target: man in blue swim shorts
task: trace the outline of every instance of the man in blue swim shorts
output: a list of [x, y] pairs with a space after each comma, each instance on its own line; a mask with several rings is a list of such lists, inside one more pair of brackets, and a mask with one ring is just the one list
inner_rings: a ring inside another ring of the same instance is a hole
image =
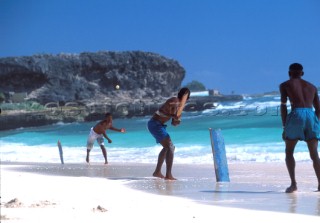
[[[161, 144], [163, 148], [159, 154], [158, 159], [157, 165], [153, 175], [155, 177], [163, 178], [167, 180], [176, 180], [172, 175], [172, 168], [175, 148], [168, 133], [166, 129], [167, 125], [165, 123], [172, 119], [171, 125], [176, 126], [180, 123], [180, 117], [177, 116], [177, 112], [183, 97], [186, 95], [188, 100], [190, 95], [190, 90], [187, 88], [182, 88], [179, 92], [177, 97], [172, 97], [167, 100], [155, 113], [149, 121], [147, 126], [149, 131], [156, 140], [156, 142]], [[165, 177], [161, 172], [161, 168], [165, 160], [166, 162], [166, 173]]]
[[[294, 63], [289, 66], [289, 75], [290, 79], [280, 84], [281, 104], [281, 117], [284, 130], [283, 133], [283, 138], [285, 141], [286, 164], [291, 181], [291, 185], [286, 189], [286, 193], [291, 193], [297, 190], [297, 183], [295, 177], [295, 167], [294, 150], [298, 141], [305, 141], [308, 147], [310, 156], [313, 162], [313, 166], [318, 180], [318, 187], [317, 191], [320, 191], [320, 161], [318, 151], [318, 141], [320, 138], [320, 126], [319, 122], [320, 116], [320, 105], [317, 87], [301, 78], [304, 74], [302, 65], [298, 63]], [[287, 100], [289, 99], [291, 106], [291, 111], [288, 115], [287, 104]]]

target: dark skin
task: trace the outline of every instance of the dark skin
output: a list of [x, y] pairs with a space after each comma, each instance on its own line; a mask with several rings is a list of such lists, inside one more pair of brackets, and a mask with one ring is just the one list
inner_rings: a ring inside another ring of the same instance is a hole
[[[175, 180], [177, 179], [173, 177], [172, 172], [172, 168], [174, 156], [174, 152], [169, 149], [172, 144], [171, 138], [167, 137], [160, 142], [163, 148], [159, 154], [158, 159], [157, 165], [153, 175], [155, 177], [163, 178], [167, 180]], [[180, 124], [180, 119], [181, 118], [176, 115], [178, 109], [180, 105], [181, 100], [177, 97], [173, 97], [169, 99], [160, 107], [159, 111], [162, 113], [167, 115], [167, 117], [162, 117], [156, 114], [154, 114], [153, 118], [159, 121], [163, 124], [172, 119], [171, 123], [174, 127]], [[164, 162], [165, 160], [166, 162], [166, 173], [165, 177], [161, 172], [161, 169]]]
[[[310, 108], [314, 107], [316, 115], [320, 120], [320, 105], [318, 93], [317, 89], [315, 86], [301, 78], [305, 74], [301, 71], [289, 71], [290, 79], [280, 85], [281, 103], [281, 113], [282, 123], [284, 127], [285, 125], [288, 113], [286, 103], [289, 98], [291, 105], [291, 109], [300, 108]], [[283, 132], [283, 137], [285, 141], [286, 148], [285, 149], [286, 159], [286, 164], [291, 181], [291, 185], [286, 189], [286, 193], [291, 193], [297, 190], [297, 184], [295, 176], [295, 167], [294, 150], [298, 140], [293, 140], [285, 139]], [[311, 160], [313, 161], [313, 167], [318, 180], [318, 191], [320, 191], [320, 161], [318, 151], [318, 139], [313, 139], [306, 141], [308, 148]]]
[[[124, 128], [118, 129], [112, 126], [112, 116], [108, 116], [107, 118], [101, 121], [95, 125], [93, 129], [95, 133], [100, 134], [102, 134], [108, 141], [108, 143], [112, 143], [112, 141], [106, 134], [106, 130], [108, 129], [124, 133], [125, 131], [125, 129]], [[105, 164], [108, 164], [107, 156], [107, 152], [105, 147], [103, 146], [105, 145], [100, 145], [105, 161]], [[89, 158], [90, 150], [87, 149], [87, 151], [86, 162], [89, 163]]]

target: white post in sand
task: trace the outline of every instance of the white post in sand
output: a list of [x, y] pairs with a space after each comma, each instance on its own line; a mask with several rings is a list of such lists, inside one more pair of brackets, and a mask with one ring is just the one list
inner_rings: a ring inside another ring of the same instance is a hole
[[226, 154], [224, 140], [220, 129], [216, 130], [214, 130], [211, 128], [209, 128], [211, 143], [213, 156], [216, 179], [217, 182], [230, 182]]
[[61, 164], [64, 164], [63, 156], [63, 152], [62, 147], [60, 140], [58, 140], [57, 146], [58, 144], [60, 158], [61, 162]]

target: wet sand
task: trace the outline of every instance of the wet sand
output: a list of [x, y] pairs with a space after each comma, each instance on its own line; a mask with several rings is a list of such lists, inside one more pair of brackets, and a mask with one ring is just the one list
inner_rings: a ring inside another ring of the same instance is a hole
[[[222, 208], [226, 212], [240, 210], [238, 218], [247, 219], [243, 222], [251, 222], [245, 217], [247, 211], [263, 218], [278, 214], [289, 219], [293, 217], [290, 221], [304, 218], [310, 222], [310, 220], [320, 219], [320, 192], [316, 192], [317, 182], [311, 162], [297, 163], [296, 169], [297, 173], [298, 191], [291, 194], [284, 193], [285, 189], [290, 183], [286, 168], [284, 163], [229, 163], [229, 170], [230, 182], [216, 182], [215, 174], [213, 165], [202, 165], [174, 164], [173, 173], [178, 181], [169, 181], [152, 177], [154, 165], [150, 164], [122, 163], [112, 163], [105, 165], [98, 163], [94, 163], [89, 166], [85, 163], [71, 164], [29, 163], [1, 163], [2, 205], [6, 204], [15, 197], [19, 198], [18, 193], [29, 193], [24, 184], [34, 187], [41, 185], [42, 181], [48, 179], [53, 181], [45, 187], [62, 188], [68, 182], [74, 182], [74, 186], [79, 192], [79, 202], [84, 194], [90, 200], [95, 201], [94, 197], [110, 196], [111, 190], [98, 189], [97, 180], [100, 184], [113, 185], [112, 190], [118, 194], [119, 202], [123, 203], [123, 208], [128, 211], [126, 207], [127, 192], [141, 195], [141, 207], [152, 209], [152, 207], [157, 208], [159, 202], [169, 208], [177, 201], [180, 205], [174, 208], [181, 208], [179, 201], [190, 208], [194, 206], [197, 211], [201, 206], [201, 212], [209, 209], [215, 212], [216, 208]], [[6, 194], [6, 188], [13, 193], [12, 189], [16, 188], [17, 196]], [[68, 196], [63, 195], [62, 202], [72, 202]], [[21, 178], [32, 178], [32, 182], [23, 182]], [[50, 197], [50, 190], [48, 190], [48, 203], [54, 203]], [[39, 192], [46, 194], [45, 189], [41, 187]], [[80, 180], [86, 182], [82, 185], [76, 182]], [[211, 211], [201, 215], [212, 215]], [[10, 208], [1, 207], [7, 212]], [[125, 191], [114, 190], [119, 187]], [[184, 212], [183, 207], [177, 214]], [[98, 193], [90, 198], [91, 193]], [[90, 210], [97, 209], [98, 205]], [[107, 209], [112, 208], [112, 203]], [[85, 184], [90, 184], [86, 188]], [[236, 217], [237, 215], [228, 217]]]

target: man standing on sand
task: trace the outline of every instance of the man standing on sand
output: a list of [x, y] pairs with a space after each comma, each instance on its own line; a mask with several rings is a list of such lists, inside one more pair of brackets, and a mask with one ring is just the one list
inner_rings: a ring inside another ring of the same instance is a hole
[[[297, 183], [295, 177], [295, 167], [294, 150], [298, 140], [306, 142], [308, 147], [310, 156], [313, 162], [313, 166], [318, 180], [318, 191], [320, 191], [320, 161], [318, 151], [318, 141], [320, 138], [320, 126], [319, 122], [320, 116], [320, 103], [317, 88], [312, 84], [306, 81], [301, 78], [304, 74], [302, 65], [298, 63], [294, 63], [289, 66], [289, 80], [280, 84], [281, 104], [281, 117], [284, 130], [283, 133], [283, 137], [286, 146], [285, 150], [286, 158], [286, 164], [291, 181], [291, 185], [286, 189], [286, 193], [291, 193], [297, 190]], [[291, 105], [291, 111], [288, 115], [287, 108], [287, 101], [288, 97]], [[315, 111], [312, 110], [314, 106]]]
[[108, 143], [112, 143], [112, 141], [106, 134], [106, 130], [108, 129], [124, 133], [125, 129], [124, 128], [118, 129], [112, 126], [112, 117], [111, 113], [106, 113], [105, 115], [105, 119], [96, 124], [95, 126], [91, 128], [90, 133], [87, 140], [87, 152], [86, 161], [89, 165], [89, 156], [90, 152], [93, 147], [94, 141], [97, 140], [98, 144], [99, 144], [103, 154], [105, 160], [105, 164], [108, 164], [107, 156], [107, 152], [104, 145], [104, 138], [108, 139]]
[[[169, 99], [157, 110], [153, 116], [148, 122], [148, 129], [153, 136], [156, 140], [156, 142], [162, 144], [163, 148], [159, 154], [158, 159], [157, 165], [153, 175], [155, 177], [163, 178], [167, 180], [176, 180], [172, 175], [171, 171], [172, 169], [174, 154], [175, 147], [174, 146], [169, 135], [166, 130], [167, 125], [164, 124], [171, 119], [172, 119], [171, 125], [175, 126], [180, 124], [180, 117], [177, 116], [177, 112], [180, 106], [181, 106], [181, 102], [184, 96], [186, 96], [188, 101], [190, 94], [190, 90], [187, 88], [182, 88], [179, 92], [177, 97], [173, 97]], [[166, 160], [166, 174], [165, 176], [161, 173], [161, 169], [164, 162]]]

